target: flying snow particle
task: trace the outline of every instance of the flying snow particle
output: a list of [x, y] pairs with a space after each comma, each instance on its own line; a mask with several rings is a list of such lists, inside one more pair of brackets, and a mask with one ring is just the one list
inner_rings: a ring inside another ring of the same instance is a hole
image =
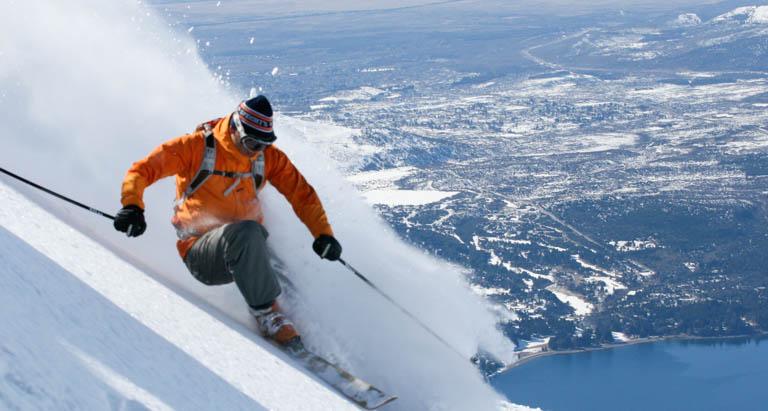
[[249, 98], [252, 98], [257, 96], [258, 92], [256, 88], [254, 87], [253, 86], [250, 90], [249, 94]]
[[194, 26], [190, 26], [192, 27], [189, 27], [188, 32], [190, 33], [194, 30]]
[[254, 44], [255, 38], [256, 37], [251, 37], [250, 40], [250, 44]]
[[273, 76], [276, 76], [278, 74], [279, 70], [279, 68], [278, 67], [274, 67], [271, 72], [272, 77]]
[[216, 5], [216, 7], [220, 7], [221, 3], [221, 1], [218, 1]]

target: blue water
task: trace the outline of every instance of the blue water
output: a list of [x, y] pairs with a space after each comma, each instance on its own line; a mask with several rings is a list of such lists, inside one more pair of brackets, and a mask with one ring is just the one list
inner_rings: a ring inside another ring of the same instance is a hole
[[588, 410], [593, 411], [612, 410], [768, 410], [768, 339], [763, 340], [669, 341], [634, 345], [613, 349], [539, 358], [515, 368], [494, 378], [491, 383], [514, 403], [538, 407], [548, 410]]

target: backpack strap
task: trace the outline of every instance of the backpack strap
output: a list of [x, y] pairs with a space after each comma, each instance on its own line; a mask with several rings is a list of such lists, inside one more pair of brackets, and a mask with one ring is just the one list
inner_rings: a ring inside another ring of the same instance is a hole
[[252, 175], [255, 192], [258, 194], [263, 187], [266, 182], [264, 177], [265, 165], [264, 155], [263, 150], [253, 162], [252, 160], [251, 167], [251, 175]]
[[203, 160], [199, 169], [195, 176], [184, 192], [181, 202], [190, 197], [193, 193], [197, 191], [202, 184], [213, 174], [220, 174], [214, 169], [216, 158], [216, 144], [212, 129], [209, 123], [206, 123], [202, 126], [204, 127], [205, 149]]
[[241, 173], [215, 170], [216, 154], [216, 142], [212, 127], [215, 121], [211, 121], [200, 126], [204, 133], [205, 143], [205, 152], [200, 167], [192, 180], [185, 190], [183, 196], [179, 201], [179, 205], [195, 193], [212, 175], [216, 175], [234, 179], [234, 182], [224, 191], [224, 196], [228, 196], [239, 184], [242, 179], [252, 178], [255, 191], [258, 194], [265, 184], [264, 169], [265, 171], [265, 163], [263, 151], [258, 157], [251, 162], [251, 172]]
[[[205, 150], [203, 159], [197, 172], [185, 190], [180, 199], [175, 202], [175, 210], [178, 211], [179, 207], [203, 185], [212, 175], [216, 175], [234, 179], [234, 182], [223, 192], [224, 196], [228, 196], [238, 186], [242, 179], [251, 178], [253, 182], [256, 196], [266, 184], [266, 179], [264, 175], [265, 167], [265, 157], [263, 152], [259, 153], [256, 159], [251, 161], [251, 171], [242, 173], [215, 170], [216, 154], [216, 141], [213, 131], [213, 126], [218, 122], [215, 120], [198, 126], [197, 131], [203, 130], [205, 141]], [[188, 238], [200, 234], [191, 229], [182, 227], [178, 220], [174, 220], [174, 225], [176, 228], [177, 234], [180, 239]]]

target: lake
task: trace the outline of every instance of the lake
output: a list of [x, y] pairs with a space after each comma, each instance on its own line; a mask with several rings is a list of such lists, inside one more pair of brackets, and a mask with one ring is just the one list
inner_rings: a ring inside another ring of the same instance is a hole
[[494, 378], [492, 383], [496, 389], [505, 394], [512, 402], [552, 410], [588, 410], [593, 411], [612, 410], [768, 410], [768, 339], [728, 339], [724, 340], [674, 340], [632, 345], [611, 349], [543, 357], [514, 368]]

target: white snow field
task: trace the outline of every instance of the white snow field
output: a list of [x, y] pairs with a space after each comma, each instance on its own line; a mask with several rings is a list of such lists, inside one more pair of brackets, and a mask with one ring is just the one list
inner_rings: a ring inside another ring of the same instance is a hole
[[[175, 235], [169, 222], [174, 187], [167, 178], [145, 192], [148, 231], [142, 237], [129, 239], [113, 230], [110, 221], [25, 187], [11, 186], [43, 208], [38, 209], [4, 186], [1, 194], [0, 260], [0, 311], [0, 408], [43, 409], [298, 409], [341, 409], [347, 405], [252, 335], [250, 316], [235, 286], [207, 287], [192, 279], [175, 250]], [[246, 95], [210, 73], [187, 32], [172, 32], [154, 10], [132, 0], [6, 1], [0, 3], [0, 121], [1, 166], [106, 212], [119, 209], [120, 185], [128, 166], [164, 141], [192, 130], [199, 122], [227, 114]], [[281, 115], [277, 119], [278, 146], [285, 150], [321, 196], [344, 252], [343, 257], [461, 352], [449, 350], [339, 264], [320, 260], [311, 250], [312, 239], [284, 199], [269, 187], [263, 197], [271, 245], [299, 290], [283, 300], [309, 346], [400, 399], [387, 408], [393, 410], [436, 409], [481, 410], [509, 407], [467, 359], [480, 348], [508, 362], [515, 358], [513, 345], [497, 330], [495, 313], [467, 287], [462, 269], [438, 260], [404, 243], [377, 215], [339, 171], [330, 143], [316, 149], [326, 130]], [[73, 228], [69, 228], [46, 214], [50, 213]]]
[[4, 184], [0, 183], [0, 262], [0, 409], [90, 409], [94, 410], [247, 409], [357, 409], [325, 385], [291, 365], [290, 359], [242, 325], [187, 300], [166, 286], [152, 279], [93, 240], [73, 229]]
[[413, 190], [401, 189], [396, 186], [395, 182], [400, 179], [406, 177], [417, 170], [411, 167], [401, 167], [386, 170], [370, 171], [361, 172], [347, 177], [347, 180], [353, 183], [361, 192], [366, 201], [371, 204], [384, 204], [391, 207], [402, 205], [423, 205], [433, 203], [458, 194], [458, 192], [448, 192], [433, 190]]

